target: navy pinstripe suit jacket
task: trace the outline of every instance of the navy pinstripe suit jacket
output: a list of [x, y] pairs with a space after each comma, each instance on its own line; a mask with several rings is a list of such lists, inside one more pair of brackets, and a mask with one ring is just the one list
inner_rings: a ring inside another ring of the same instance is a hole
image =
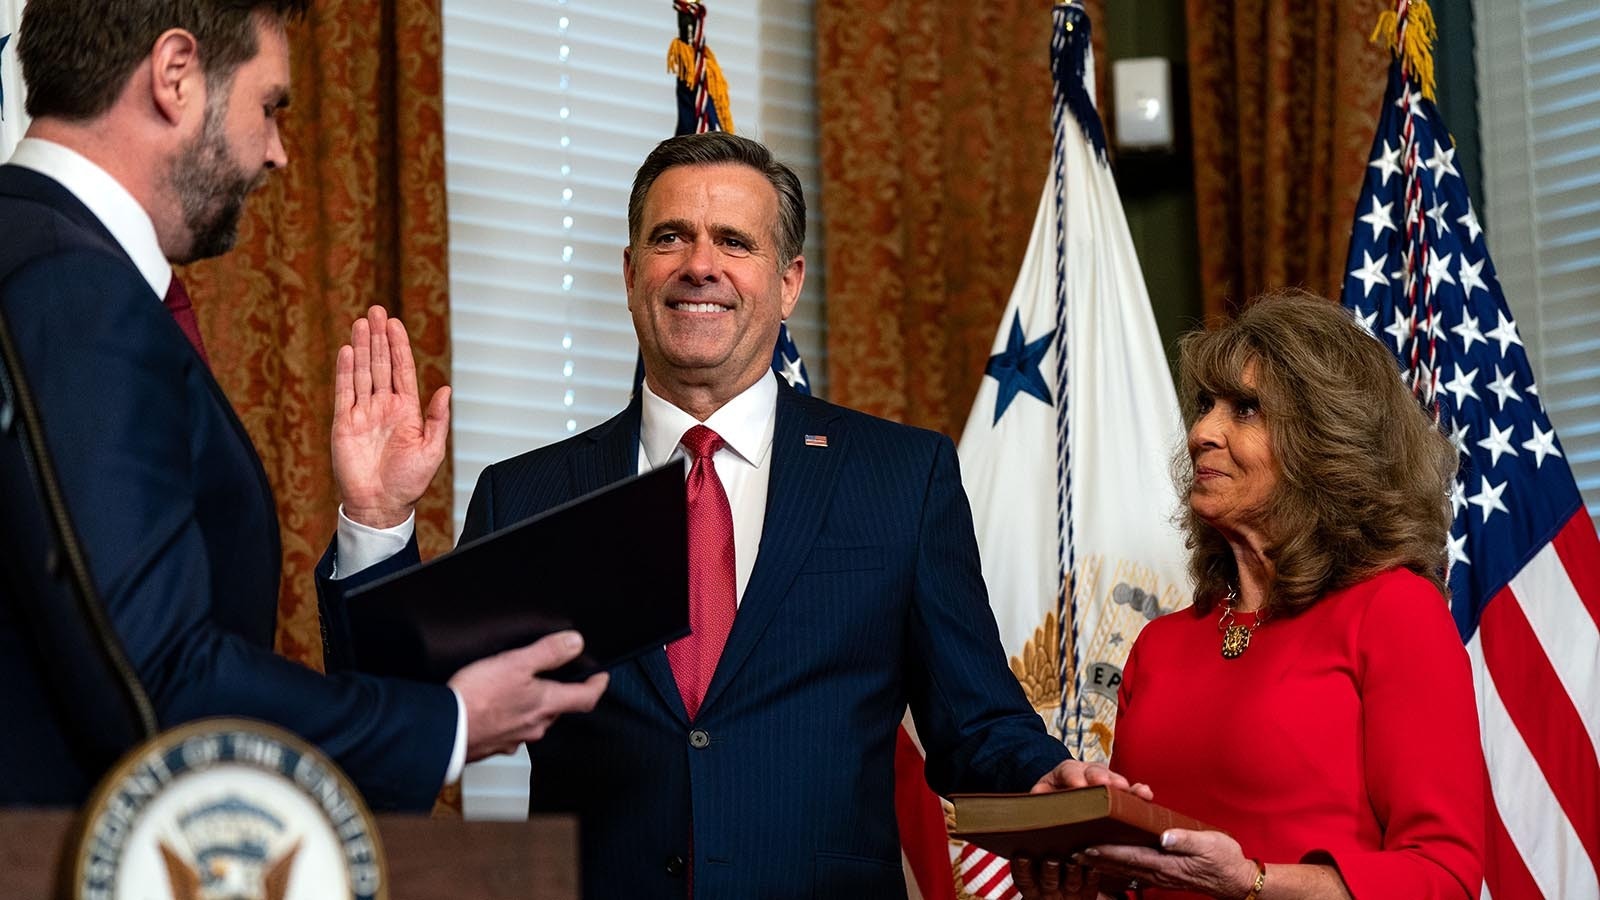
[[[938, 792], [1025, 790], [1068, 754], [1044, 729], [1007, 668], [983, 582], [971, 517], [950, 439], [805, 397], [780, 384], [767, 509], [758, 557], [723, 655], [696, 721], [688, 721], [663, 649], [619, 666], [596, 712], [560, 719], [543, 740], [532, 745], [531, 810], [575, 812], [580, 817], [584, 891], [588, 898], [685, 897], [684, 860], [691, 858], [695, 898], [903, 897], [905, 892], [893, 803], [893, 759], [897, 727], [909, 702], [928, 756], [927, 779]], [[640, 410], [638, 399], [617, 417], [578, 436], [492, 466], [483, 472], [471, 499], [463, 540], [512, 523], [637, 472]], [[618, 557], [651, 535], [618, 535]], [[806, 447], [807, 434], [828, 436], [827, 447]]]

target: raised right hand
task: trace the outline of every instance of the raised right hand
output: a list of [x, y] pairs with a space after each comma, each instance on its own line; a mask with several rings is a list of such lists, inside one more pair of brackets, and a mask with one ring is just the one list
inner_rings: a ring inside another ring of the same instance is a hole
[[491, 755], [514, 752], [520, 744], [541, 739], [551, 724], [562, 714], [592, 711], [608, 684], [609, 675], [602, 671], [579, 683], [565, 683], [538, 677], [539, 673], [555, 669], [577, 658], [583, 647], [582, 637], [574, 630], [550, 634], [529, 645], [470, 663], [451, 677], [448, 684], [462, 696], [467, 716], [467, 761], [474, 761]]
[[444, 460], [449, 419], [449, 387], [441, 387], [432, 395], [424, 417], [420, 408], [416, 368], [406, 330], [399, 320], [389, 318], [381, 306], [372, 306], [367, 316], [352, 323], [351, 343], [341, 348], [337, 356], [332, 437], [333, 472], [346, 517], [374, 528], [389, 528], [405, 522]]

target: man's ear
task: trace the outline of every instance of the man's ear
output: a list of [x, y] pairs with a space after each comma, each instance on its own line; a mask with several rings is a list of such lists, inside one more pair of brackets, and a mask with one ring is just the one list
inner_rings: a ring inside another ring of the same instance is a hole
[[623, 273], [625, 285], [625, 291], [629, 300], [629, 305], [631, 309], [631, 304], [633, 280], [633, 271], [631, 263], [631, 255], [632, 249], [631, 244], [623, 249]]
[[172, 124], [177, 125], [190, 110], [203, 110], [205, 102], [204, 78], [195, 37], [188, 30], [173, 28], [158, 36], [148, 63], [152, 75], [151, 90], [153, 107]]
[[805, 275], [805, 260], [803, 256], [797, 256], [780, 272], [781, 292], [781, 310], [783, 319], [787, 320], [796, 307]]

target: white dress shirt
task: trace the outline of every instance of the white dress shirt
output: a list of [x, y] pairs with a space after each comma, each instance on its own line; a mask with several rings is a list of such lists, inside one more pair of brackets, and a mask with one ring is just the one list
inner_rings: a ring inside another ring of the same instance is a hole
[[736, 563], [736, 602], [741, 603], [755, 563], [763, 530], [771, 468], [769, 464], [775, 429], [777, 376], [771, 372], [722, 406], [703, 423], [657, 395], [643, 384], [638, 472], [645, 473], [685, 457], [681, 437], [694, 425], [703, 424], [718, 434], [726, 444], [713, 455], [713, 465], [729, 499], [733, 520]]
[[131, 259], [158, 298], [164, 298], [173, 276], [171, 266], [160, 247], [152, 220], [136, 199], [110, 174], [74, 150], [44, 139], [24, 137], [17, 145], [8, 163], [38, 172], [58, 182], [95, 215]]
[[[25, 137], [18, 143], [8, 163], [35, 171], [58, 182], [95, 215], [134, 263], [158, 299], [164, 299], [174, 274], [161, 248], [151, 217], [130, 192], [106, 171], [76, 151], [50, 141]], [[345, 555], [344, 575], [351, 575], [399, 551], [409, 541], [414, 525], [414, 517], [396, 529], [385, 532], [364, 527], [345, 518], [341, 507], [339, 533], [342, 538], [348, 528], [362, 530], [377, 535], [364, 544], [365, 558], [358, 553]], [[446, 785], [458, 780], [465, 763], [467, 727], [464, 699], [452, 688], [458, 711], [455, 741], [445, 778]], [[396, 546], [394, 533], [403, 529]], [[348, 546], [364, 543], [353, 539]]]

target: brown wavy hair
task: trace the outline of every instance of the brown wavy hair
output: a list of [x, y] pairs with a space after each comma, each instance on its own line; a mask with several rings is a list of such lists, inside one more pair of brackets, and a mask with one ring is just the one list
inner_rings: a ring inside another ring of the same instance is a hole
[[[1458, 465], [1456, 450], [1407, 387], [1389, 350], [1359, 328], [1346, 311], [1324, 298], [1301, 290], [1280, 290], [1259, 297], [1223, 327], [1187, 334], [1180, 340], [1180, 401], [1187, 427], [1199, 419], [1202, 398], [1257, 399], [1280, 470], [1278, 483], [1267, 507], [1268, 554], [1278, 573], [1267, 606], [1274, 614], [1293, 614], [1331, 592], [1393, 567], [1402, 566], [1429, 580], [1447, 598], [1449, 592], [1443, 577], [1452, 511], [1447, 495]], [[1198, 609], [1209, 611], [1239, 582], [1235, 558], [1225, 539], [1189, 509], [1181, 515]], [[1193, 468], [1185, 448], [1173, 461], [1180, 495], [1187, 498], [1193, 487]], [[1244, 371], [1254, 365], [1255, 388], [1243, 385]]]

